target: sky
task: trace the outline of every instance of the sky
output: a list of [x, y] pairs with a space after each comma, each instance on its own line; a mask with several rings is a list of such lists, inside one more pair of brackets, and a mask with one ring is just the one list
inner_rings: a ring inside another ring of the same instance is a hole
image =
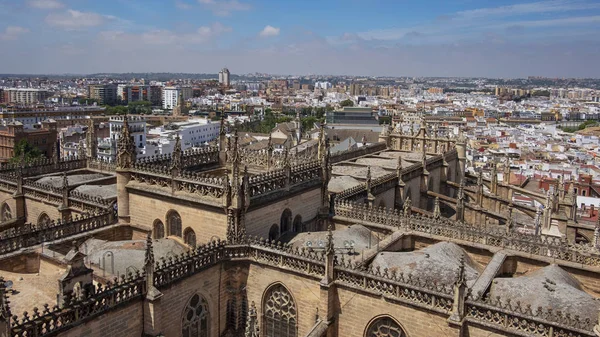
[[447, 76], [508, 78], [534, 76], [561, 77], [600, 77], [600, 0], [547, 0], [528, 2], [504, 0], [163, 0], [0, 0], [0, 73], [55, 74], [87, 74], [105, 72], [160, 72], [215, 73], [225, 66], [234, 74], [260, 73], [306, 75], [311, 74], [375, 76]]

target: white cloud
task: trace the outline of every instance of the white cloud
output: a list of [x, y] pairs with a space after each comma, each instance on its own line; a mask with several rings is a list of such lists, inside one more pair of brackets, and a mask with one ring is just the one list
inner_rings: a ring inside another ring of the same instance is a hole
[[202, 26], [198, 28], [193, 32], [189, 33], [180, 33], [168, 30], [152, 30], [139, 34], [132, 34], [121, 31], [103, 31], [98, 35], [102, 41], [123, 47], [131, 48], [133, 44], [141, 44], [145, 46], [182, 46], [206, 43], [221, 35], [232, 31], [232, 28], [217, 22], [209, 26]]
[[189, 4], [183, 1], [177, 0], [175, 0], [175, 7], [179, 9], [186, 10], [188, 10], [192, 8], [193, 7]]
[[579, 0], [552, 0], [548, 1], [543, 1], [528, 3], [503, 6], [488, 8], [484, 8], [462, 11], [456, 14], [462, 17], [477, 18], [491, 16], [510, 16], [530, 14], [537, 14], [555, 12], [562, 12], [600, 8], [600, 3], [589, 3]]
[[249, 4], [241, 2], [237, 0], [198, 0], [199, 3], [207, 8], [212, 11], [214, 15], [221, 16], [229, 16], [232, 12], [237, 11], [246, 11], [251, 9], [251, 6]]
[[270, 37], [279, 35], [280, 31], [280, 28], [273, 27], [273, 26], [268, 25], [258, 34], [262, 37]]
[[84, 12], [70, 9], [63, 13], [52, 13], [47, 16], [45, 20], [46, 23], [51, 26], [61, 28], [67, 30], [78, 30], [101, 25], [107, 21], [117, 19], [113, 16], [106, 16], [91, 12]]
[[4, 32], [0, 33], [0, 40], [15, 40], [21, 35], [25, 33], [29, 32], [29, 30], [25, 28], [17, 26], [9, 26], [5, 28]]
[[59, 1], [55, 0], [29, 0], [28, 3], [29, 6], [34, 8], [41, 9], [56, 9], [64, 7], [64, 4]]

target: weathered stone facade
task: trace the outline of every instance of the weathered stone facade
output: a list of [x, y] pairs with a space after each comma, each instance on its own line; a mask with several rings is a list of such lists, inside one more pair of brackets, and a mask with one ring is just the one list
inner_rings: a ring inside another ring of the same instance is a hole
[[[218, 147], [182, 152], [134, 163], [127, 144], [122, 145], [116, 171], [118, 224], [113, 203], [67, 194], [48, 196], [74, 212], [97, 205], [96, 215], [64, 219], [64, 214], [51, 213], [64, 221], [37, 226], [19, 224], [0, 237], [0, 254], [17, 254], [24, 249], [35, 249], [41, 242], [69, 240], [79, 234], [99, 236], [124, 227], [134, 240], [147, 233], [144, 268], [109, 282], [99, 279], [94, 291], [82, 298], [73, 298], [59, 309], [50, 306], [12, 317], [4, 283], [0, 281], [0, 336], [259, 336], [577, 336], [599, 336], [594, 304], [573, 313], [550, 307], [533, 307], [510, 296], [494, 298], [491, 294], [498, 291], [495, 280], [508, 278], [520, 281], [538, 271], [548, 272], [540, 298], [568, 300], [567, 293], [594, 299], [600, 294], [600, 257], [597, 244], [575, 244], [569, 229], [576, 227], [568, 190], [543, 198], [553, 211], [544, 215], [512, 205], [511, 193], [522, 192], [493, 178], [465, 177], [465, 139], [441, 136], [422, 125], [418, 133], [408, 135], [398, 131], [385, 129], [380, 138], [382, 143], [334, 156], [327, 154], [325, 140], [320, 140], [315, 158], [294, 157], [293, 152], [273, 154], [271, 149], [257, 153], [238, 150], [236, 133], [226, 139], [223, 127]], [[362, 225], [379, 240], [359, 249], [346, 239], [343, 246], [334, 244], [342, 230]], [[190, 250], [155, 262], [152, 236], [156, 240], [175, 240]], [[10, 209], [17, 209], [18, 191], [27, 187], [7, 173], [0, 180], [0, 193], [6, 193]], [[514, 223], [508, 209], [514, 208], [540, 220], [539, 230], [531, 233], [527, 224]], [[294, 234], [311, 231], [323, 238], [300, 246], [293, 244]], [[441, 244], [453, 247], [462, 256], [428, 255]], [[394, 261], [405, 265], [383, 268], [373, 262], [385, 260], [387, 254], [398, 254]], [[434, 264], [426, 273], [414, 274], [409, 271], [421, 261]], [[28, 192], [32, 199], [27, 205], [33, 210], [41, 197]], [[334, 193], [328, 189], [336, 179], [344, 189]], [[87, 170], [101, 170], [103, 164], [87, 162]], [[560, 278], [551, 270], [560, 270]]]

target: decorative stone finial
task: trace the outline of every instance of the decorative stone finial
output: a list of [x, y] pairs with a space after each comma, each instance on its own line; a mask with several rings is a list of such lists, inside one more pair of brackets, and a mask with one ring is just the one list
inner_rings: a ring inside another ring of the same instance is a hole
[[434, 205], [433, 215], [434, 219], [439, 219], [441, 216], [441, 214], [439, 202], [439, 197], [436, 196], [435, 198]]
[[411, 212], [412, 202], [410, 196], [408, 196], [405, 201], [403, 205], [403, 211], [405, 216], [409, 216]]
[[334, 244], [333, 240], [332, 227], [331, 223], [329, 223], [328, 228], [328, 232], [326, 238], [327, 238], [326, 249], [325, 253], [328, 255], [333, 254], [334, 254]]
[[148, 266], [153, 266], [155, 262], [155, 260], [153, 250], [153, 243], [152, 234], [148, 232], [146, 242], [145, 261], [145, 265]]
[[463, 256], [461, 256], [459, 264], [459, 268], [456, 279], [455, 284], [455, 285], [459, 286], [466, 285], [465, 265], [465, 257]]

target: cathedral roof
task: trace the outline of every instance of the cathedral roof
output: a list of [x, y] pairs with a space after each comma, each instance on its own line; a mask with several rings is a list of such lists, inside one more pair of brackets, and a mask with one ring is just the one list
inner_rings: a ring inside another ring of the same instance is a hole
[[387, 269], [391, 272], [402, 273], [406, 275], [410, 274], [414, 277], [424, 278], [442, 284], [449, 284], [455, 281], [459, 269], [461, 258], [464, 258], [465, 264], [465, 272], [467, 284], [470, 286], [475, 282], [483, 268], [478, 263], [471, 259], [465, 251], [459, 246], [453, 243], [447, 242], [440, 242], [420, 250], [409, 252], [382, 252], [378, 254], [372, 262], [371, 266], [378, 267], [382, 270]]
[[509, 298], [513, 304], [519, 301], [523, 307], [529, 304], [534, 312], [539, 307], [546, 309], [551, 308], [555, 311], [561, 310], [564, 313], [568, 313], [573, 317], [577, 315], [583, 319], [588, 318], [593, 321], [597, 320], [600, 307], [600, 303], [592, 296], [584, 291], [579, 281], [562, 268], [553, 264], [518, 277], [508, 278], [495, 278], [491, 287], [489, 295], [493, 300], [499, 298], [504, 304]]

